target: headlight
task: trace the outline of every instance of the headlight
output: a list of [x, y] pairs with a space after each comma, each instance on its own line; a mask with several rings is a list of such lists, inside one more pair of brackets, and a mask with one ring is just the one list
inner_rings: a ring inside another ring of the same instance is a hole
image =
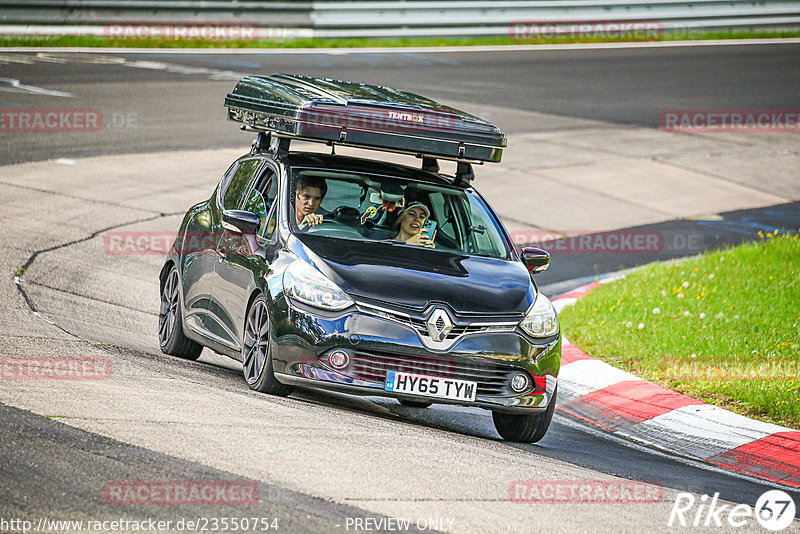
[[284, 271], [283, 282], [287, 296], [302, 303], [323, 309], [336, 311], [344, 309], [353, 304], [352, 299], [337, 286], [318, 271], [314, 269], [301, 260], [296, 260]]
[[544, 295], [539, 293], [534, 303], [520, 324], [520, 326], [525, 332], [534, 337], [548, 337], [557, 333], [559, 329], [557, 314], [550, 300]]

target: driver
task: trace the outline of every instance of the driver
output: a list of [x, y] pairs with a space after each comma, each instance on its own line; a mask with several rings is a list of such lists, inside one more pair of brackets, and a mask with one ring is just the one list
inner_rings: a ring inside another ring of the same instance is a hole
[[327, 184], [324, 178], [317, 176], [301, 175], [297, 180], [295, 184], [296, 193], [295, 196], [295, 207], [296, 221], [298, 225], [305, 223], [310, 227], [320, 224], [323, 220], [323, 215], [316, 213], [327, 191]]

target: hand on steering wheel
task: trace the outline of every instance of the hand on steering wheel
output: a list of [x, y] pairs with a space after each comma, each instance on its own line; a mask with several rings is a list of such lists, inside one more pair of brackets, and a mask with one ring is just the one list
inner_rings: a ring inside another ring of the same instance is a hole
[[304, 231], [309, 228], [322, 223], [323, 221], [323, 215], [317, 213], [313, 213], [305, 216], [303, 220], [299, 225], [299, 230]]

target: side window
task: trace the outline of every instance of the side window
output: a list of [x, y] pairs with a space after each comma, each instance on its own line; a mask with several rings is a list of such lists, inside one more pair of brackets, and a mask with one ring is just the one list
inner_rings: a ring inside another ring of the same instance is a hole
[[222, 209], [238, 209], [242, 202], [244, 196], [247, 191], [247, 188], [255, 172], [261, 164], [261, 160], [255, 159], [251, 159], [240, 163], [234, 174], [228, 182], [222, 197]]
[[468, 252], [479, 254], [487, 254], [493, 257], [508, 258], [508, 252], [503, 248], [504, 240], [495, 224], [489, 217], [489, 213], [479, 204], [472, 198], [470, 198], [468, 221], [469, 227], [468, 231], [469, 235], [469, 248]]
[[263, 195], [267, 204], [267, 209], [270, 210], [272, 205], [276, 198], [278, 193], [278, 179], [274, 171], [270, 168], [268, 168], [263, 177], [259, 188]]
[[242, 209], [253, 212], [261, 218], [261, 224], [258, 231], [259, 235], [266, 238], [271, 237], [275, 225], [270, 229], [271, 219], [269, 224], [267, 218], [277, 194], [278, 186], [278, 181], [273, 170], [268, 168], [255, 183], [248, 196]]
[[274, 208], [270, 217], [266, 220], [265, 224], [262, 224], [262, 228], [260, 231], [260, 235], [266, 239], [272, 239], [274, 233], [277, 226], [277, 216], [278, 210]]

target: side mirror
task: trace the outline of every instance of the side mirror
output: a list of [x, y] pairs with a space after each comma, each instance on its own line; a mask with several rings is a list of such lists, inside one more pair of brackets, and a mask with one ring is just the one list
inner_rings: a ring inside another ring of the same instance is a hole
[[550, 259], [550, 254], [546, 251], [542, 249], [533, 247], [524, 247], [521, 252], [522, 260], [531, 274], [537, 274], [545, 271], [549, 267]]
[[228, 230], [246, 235], [251, 234], [256, 234], [260, 225], [261, 220], [259, 216], [251, 212], [242, 210], [224, 210], [222, 224]]

